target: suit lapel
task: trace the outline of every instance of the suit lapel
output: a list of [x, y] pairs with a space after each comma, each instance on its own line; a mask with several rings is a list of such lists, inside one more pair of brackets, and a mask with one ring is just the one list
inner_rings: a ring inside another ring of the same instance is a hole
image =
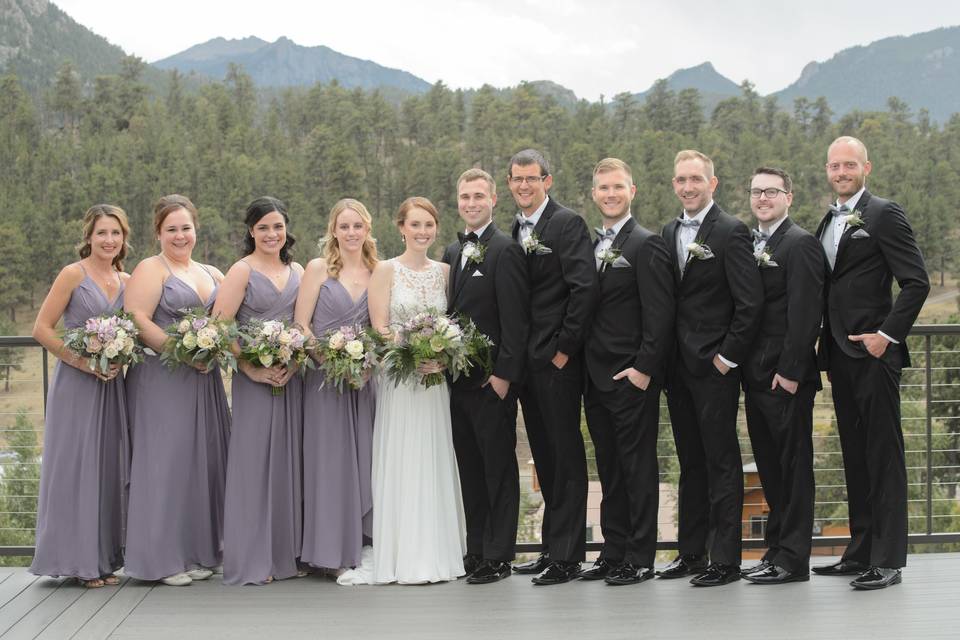
[[453, 253], [453, 259], [450, 266], [452, 271], [449, 285], [448, 298], [452, 303], [454, 299], [454, 293], [457, 289], [460, 278], [460, 266], [462, 250], [462, 246], [458, 242], [458, 247]]
[[[624, 223], [624, 225], [617, 234], [611, 244], [610, 249], [613, 251], [621, 252], [622, 248], [636, 224], [637, 224], [632, 217]], [[600, 272], [601, 276], [609, 270], [610, 265], [606, 264], [601, 264]]]
[[[851, 235], [856, 232], [857, 228], [848, 224], [841, 236], [837, 249], [837, 253], [834, 268], [835, 272], [839, 267], [841, 260], [841, 256], [849, 243]], [[859, 214], [863, 218], [863, 213], [869, 202], [870, 196], [869, 192], [865, 190], [850, 215]]]
[[774, 233], [768, 240], [764, 248], [765, 248], [766, 253], [772, 256], [774, 252], [792, 225], [792, 221], [787, 217], [780, 225]]
[[676, 219], [667, 224], [664, 230], [664, 238], [672, 259], [673, 271], [675, 279], [675, 283], [680, 283], [682, 276], [679, 266], [679, 258], [677, 246], [677, 240], [676, 236], [678, 232], [679, 223]]
[[[474, 273], [482, 263], [478, 264], [468, 260], [462, 271], [459, 268], [462, 250], [462, 245], [457, 254], [457, 261], [456, 266], [458, 270], [458, 275], [454, 282], [454, 290], [451, 299], [456, 300], [459, 296], [468, 280], [470, 280]], [[485, 248], [495, 231], [495, 227], [492, 221], [487, 227], [479, 238], [479, 244]]]
[[[700, 226], [696, 235], [694, 242], [701, 245], [709, 245], [707, 241], [718, 217], [717, 206], [715, 203], [705, 216], [703, 221]], [[696, 260], [691, 252], [689, 253], [685, 268], [681, 277], [685, 277], [689, 273], [689, 269]]]
[[534, 228], [533, 232], [537, 238], [542, 239], [550, 220], [553, 216], [556, 205], [552, 199], [549, 199], [546, 206]]

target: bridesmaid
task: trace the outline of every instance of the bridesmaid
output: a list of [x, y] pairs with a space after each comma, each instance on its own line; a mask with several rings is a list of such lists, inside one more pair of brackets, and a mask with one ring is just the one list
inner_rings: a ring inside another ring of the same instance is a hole
[[[302, 561], [337, 574], [343, 569], [359, 565], [362, 545], [369, 542], [372, 534], [371, 454], [375, 400], [373, 390], [369, 384], [359, 391], [345, 390], [342, 394], [331, 387], [320, 389], [324, 377], [317, 371], [309, 371], [305, 380], [304, 409], [304, 528]], [[317, 336], [344, 325], [369, 325], [366, 286], [377, 260], [376, 244], [371, 235], [371, 217], [364, 205], [353, 199], [342, 199], [330, 211], [327, 234], [323, 241], [323, 257], [312, 260], [307, 266], [296, 307], [295, 321]]]
[[[233, 428], [227, 475], [224, 547], [224, 585], [261, 584], [305, 574], [298, 569], [302, 530], [301, 448], [302, 430], [302, 378], [294, 376], [296, 369], [277, 366], [263, 368], [241, 361], [232, 383]], [[303, 267], [292, 261], [290, 251], [296, 240], [287, 231], [289, 220], [285, 205], [275, 198], [264, 197], [254, 200], [246, 209], [245, 223], [248, 231], [244, 238], [244, 257], [230, 267], [213, 312], [225, 318], [235, 318], [241, 326], [252, 319], [292, 321]], [[273, 386], [286, 386], [282, 395], [272, 395]]]
[[122, 307], [123, 289], [128, 277], [121, 265], [128, 251], [129, 224], [123, 209], [109, 205], [96, 205], [86, 212], [83, 222], [83, 241], [79, 248], [80, 260], [61, 269], [39, 311], [33, 331], [34, 338], [59, 359], [48, 393], [36, 534], [36, 552], [29, 572], [39, 575], [76, 577], [82, 585], [92, 588], [120, 583], [113, 572], [123, 565], [122, 540], [122, 488], [126, 472], [126, 412], [123, 382], [118, 366], [105, 375], [90, 370], [85, 360], [66, 348], [55, 327], [62, 317], [66, 330], [82, 326], [88, 318], [114, 312]]
[[[224, 485], [230, 426], [230, 417], [219, 368], [207, 370], [182, 366], [170, 372], [156, 356], [147, 356], [144, 362], [130, 368], [126, 377], [132, 450], [125, 574], [143, 580], [159, 580], [171, 586], [184, 586], [209, 577], [222, 560]], [[135, 268], [126, 293], [126, 308], [135, 316], [144, 344], [159, 353], [167, 339], [164, 328], [178, 321], [186, 308], [211, 308], [223, 275], [216, 268], [193, 261], [191, 255], [196, 243], [197, 211], [192, 202], [182, 195], [170, 195], [160, 198], [154, 207], [154, 227], [162, 251], [144, 260]]]

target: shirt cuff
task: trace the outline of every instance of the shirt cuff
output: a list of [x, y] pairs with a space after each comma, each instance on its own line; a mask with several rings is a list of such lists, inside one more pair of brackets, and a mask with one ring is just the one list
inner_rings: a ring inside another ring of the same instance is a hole
[[725, 357], [718, 353], [717, 356], [725, 365], [731, 368], [737, 368], [738, 364], [731, 361], [725, 358]]
[[899, 342], [888, 335], [881, 331], [876, 332], [890, 342], [894, 344], [900, 344]]

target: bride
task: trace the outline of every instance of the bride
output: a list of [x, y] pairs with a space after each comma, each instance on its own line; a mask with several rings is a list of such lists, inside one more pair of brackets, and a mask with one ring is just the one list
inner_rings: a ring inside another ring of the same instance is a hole
[[[373, 510], [373, 551], [366, 550], [361, 567], [347, 572], [338, 579], [339, 584], [419, 584], [454, 580], [465, 573], [462, 560], [465, 549], [465, 523], [452, 436], [447, 383], [426, 388], [414, 382], [396, 384], [384, 378], [379, 383], [374, 428], [372, 476]], [[406, 249], [399, 257], [378, 263], [371, 277], [367, 296], [372, 327], [388, 333], [416, 314], [429, 310], [445, 311], [449, 266], [429, 259], [426, 252], [436, 239], [439, 220], [436, 208], [427, 198], [411, 197], [400, 206], [396, 220]], [[421, 374], [440, 370], [427, 365]]]

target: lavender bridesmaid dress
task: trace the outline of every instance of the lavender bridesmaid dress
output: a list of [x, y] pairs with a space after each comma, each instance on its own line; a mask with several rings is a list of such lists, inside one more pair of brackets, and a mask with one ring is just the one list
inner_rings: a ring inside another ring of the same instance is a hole
[[[347, 390], [342, 394], [332, 387], [320, 388], [324, 376], [316, 371], [309, 371], [305, 380], [304, 403], [304, 528], [302, 560], [316, 567], [337, 568], [359, 566], [364, 536], [368, 541], [372, 535], [371, 457], [375, 399], [372, 381], [359, 391]], [[322, 283], [312, 321], [312, 332], [319, 337], [326, 331], [346, 325], [369, 325], [366, 291], [355, 303], [346, 289], [338, 280], [331, 278]]]
[[[36, 533], [36, 552], [29, 571], [35, 575], [68, 576], [89, 580], [110, 574], [123, 565], [122, 540], [122, 489], [127, 470], [125, 394], [122, 377], [106, 382], [58, 361], [48, 393]], [[87, 319], [114, 311], [122, 307], [123, 290], [111, 303], [88, 275], [72, 292], [64, 314], [64, 327], [70, 329], [83, 326]]]
[[[132, 453], [126, 549], [125, 574], [144, 580], [156, 580], [200, 567], [213, 568], [222, 563], [223, 509], [227, 449], [230, 436], [230, 416], [219, 368], [205, 374], [184, 365], [171, 372], [154, 356], [147, 356], [144, 362], [130, 368], [126, 378]], [[183, 310], [202, 306], [211, 310], [216, 294], [216, 287], [205, 304], [191, 287], [171, 273], [164, 283], [153, 321], [163, 328], [181, 319]]]
[[[263, 584], [270, 577], [281, 579], [297, 576], [302, 534], [301, 444], [302, 438], [302, 378], [298, 374], [291, 378], [281, 395], [274, 396], [270, 386], [252, 381], [239, 370], [232, 378], [233, 427], [227, 475], [224, 546], [224, 585]], [[252, 319], [292, 321], [301, 276], [292, 268], [285, 287], [280, 292], [266, 275], [251, 269], [245, 295], [236, 317], [240, 325]]]

